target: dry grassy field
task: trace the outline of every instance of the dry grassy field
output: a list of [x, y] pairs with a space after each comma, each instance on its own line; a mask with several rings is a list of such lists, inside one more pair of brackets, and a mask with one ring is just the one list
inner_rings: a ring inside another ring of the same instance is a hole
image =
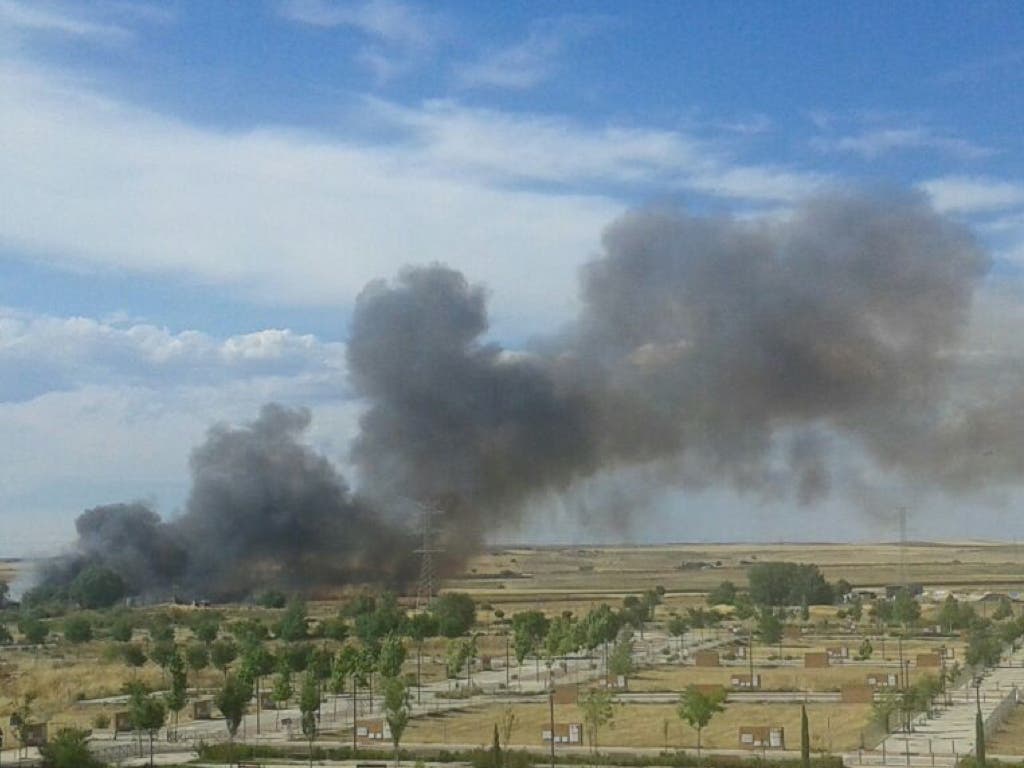
[[[670, 748], [696, 748], [696, 731], [679, 718], [676, 705], [631, 703], [615, 707], [613, 727], [604, 727], [598, 734], [599, 746]], [[738, 730], [740, 726], [784, 726], [790, 748], [799, 748], [800, 704], [728, 704], [723, 712], [716, 714], [702, 735], [703, 747], [738, 749]], [[468, 708], [458, 712], [418, 719], [410, 725], [405, 737], [409, 742], [489, 745], [494, 723], [502, 723], [503, 706], [492, 705]], [[866, 705], [811, 705], [807, 706], [813, 749], [839, 750], [856, 748], [870, 717], [870, 707]], [[514, 706], [516, 720], [511, 740], [513, 746], [542, 746], [541, 732], [549, 724], [549, 710], [546, 704], [523, 704]], [[556, 708], [555, 723], [582, 723], [582, 714], [577, 706], [564, 705]]]
[[[1024, 583], [1024, 567], [1017, 546], [978, 543], [909, 545], [902, 554], [896, 545], [678, 545], [650, 547], [615, 547], [505, 548], [476, 556], [461, 574], [444, 581], [445, 590], [469, 592], [478, 602], [479, 654], [503, 663], [508, 631], [507, 619], [519, 611], [539, 609], [553, 617], [571, 610], [577, 617], [604, 602], [617, 607], [625, 596], [661, 586], [667, 591], [655, 614], [655, 622], [705, 603], [705, 592], [727, 579], [745, 588], [748, 569], [757, 562], [784, 560], [817, 564], [831, 581], [844, 577], [856, 587], [877, 587], [899, 581], [901, 573], [930, 589], [1017, 591]], [[113, 712], [118, 706], [81, 705], [79, 701], [118, 694], [127, 680], [138, 679], [157, 689], [164, 686], [163, 673], [151, 662], [138, 671], [110, 658], [110, 641], [100, 640], [80, 645], [59, 642], [40, 649], [0, 648], [0, 720], [5, 721], [25, 694], [34, 696], [34, 716], [59, 724], [89, 725], [98, 711]], [[834, 691], [847, 684], [862, 684], [869, 673], [893, 670], [898, 651], [895, 636], [879, 636], [867, 616], [852, 631], [848, 620], [839, 620], [835, 606], [813, 606], [808, 623], [809, 634], [771, 646], [755, 645], [755, 666], [766, 690]], [[616, 708], [615, 727], [600, 733], [602, 745], [629, 747], [695, 747], [695, 733], [678, 719], [673, 705], [632, 703]], [[480, 704], [447, 715], [415, 718], [405, 740], [411, 743], [488, 743], [503, 706]], [[799, 741], [799, 705], [734, 703], [715, 718], [703, 737], [708, 747], [736, 748], [739, 725], [783, 725], [792, 744]], [[867, 705], [809, 705], [813, 748], [837, 750], [856, 748], [870, 716]], [[701, 668], [675, 663], [641, 667], [629, 682], [635, 692], [678, 692], [695, 683], [727, 684], [732, 673], [748, 671], [746, 661], [738, 660], [722, 668]], [[853, 657], [863, 636], [869, 636], [875, 650], [871, 662], [805, 670], [799, 663], [804, 653], [847, 644]], [[514, 707], [518, 722], [512, 743], [540, 746], [540, 730], [547, 721], [547, 706], [523, 702]], [[424, 682], [445, 680], [446, 640], [433, 638], [424, 644], [422, 669]], [[1013, 717], [993, 742], [992, 751], [1017, 752], [1024, 750], [1024, 717]], [[945, 644], [953, 647], [956, 660], [962, 660], [963, 642], [916, 637], [903, 641], [905, 659]], [[280, 613], [242, 606], [224, 606], [225, 621], [257, 617], [272, 624]], [[311, 602], [310, 615], [319, 619], [336, 616], [344, 599]], [[220, 682], [220, 673], [209, 668], [190, 677], [189, 685], [212, 688]], [[581, 715], [573, 706], [557, 715], [559, 722], [578, 721]], [[404, 672], [415, 671], [415, 653], [411, 645]], [[12, 578], [11, 564], [0, 563], [0, 578]], [[147, 632], [138, 630], [134, 641], [148, 648]], [[532, 680], [535, 666], [531, 660], [524, 669], [524, 680]], [[178, 642], [192, 641], [189, 630], [178, 629]], [[55, 620], [50, 629], [59, 636], [62, 621]], [[937, 607], [925, 604], [926, 620]], [[778, 666], [779, 657], [798, 663]]]

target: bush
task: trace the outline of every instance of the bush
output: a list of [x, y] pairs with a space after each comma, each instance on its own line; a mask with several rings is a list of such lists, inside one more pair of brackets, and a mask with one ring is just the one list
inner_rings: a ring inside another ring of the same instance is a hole
[[88, 731], [72, 728], [66, 728], [60, 730], [47, 744], [40, 748], [43, 768], [102, 768], [103, 764], [90, 753], [88, 746]]
[[127, 588], [122, 578], [115, 572], [107, 568], [96, 566], [89, 566], [77, 575], [68, 588], [68, 596], [82, 607], [92, 609], [110, 607], [127, 595]]
[[276, 590], [268, 590], [259, 595], [256, 600], [257, 604], [262, 607], [270, 609], [279, 609], [284, 608], [287, 604], [287, 597], [283, 592]]
[[64, 625], [64, 637], [69, 642], [77, 644], [88, 642], [93, 639], [93, 632], [92, 625], [86, 617], [82, 616], [73, 616], [65, 620]]
[[111, 724], [111, 717], [109, 713], [103, 712], [98, 712], [92, 719], [92, 727], [98, 730], [104, 730], [109, 728]]

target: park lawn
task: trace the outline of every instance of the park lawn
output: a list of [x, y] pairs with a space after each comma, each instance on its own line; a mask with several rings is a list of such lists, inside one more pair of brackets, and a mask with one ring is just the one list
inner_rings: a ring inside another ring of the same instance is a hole
[[[599, 746], [665, 748], [696, 748], [696, 731], [677, 717], [675, 705], [632, 703], [615, 707], [613, 727], [602, 727], [598, 737]], [[494, 723], [501, 724], [504, 712], [502, 704], [470, 707], [444, 715], [417, 718], [411, 722], [403, 738], [407, 743], [438, 743], [491, 745]], [[747, 725], [782, 726], [786, 729], [788, 749], [799, 749], [800, 704], [732, 704], [714, 717], [702, 735], [702, 745], [711, 748], [738, 748], [738, 727]], [[843, 750], [856, 748], [860, 742], [860, 734], [870, 720], [870, 705], [818, 705], [812, 704], [807, 706], [813, 749]], [[548, 727], [549, 713], [547, 704], [512, 704], [516, 719], [510, 746], [542, 746], [541, 731]], [[582, 716], [577, 706], [556, 707], [555, 723], [582, 722]]]

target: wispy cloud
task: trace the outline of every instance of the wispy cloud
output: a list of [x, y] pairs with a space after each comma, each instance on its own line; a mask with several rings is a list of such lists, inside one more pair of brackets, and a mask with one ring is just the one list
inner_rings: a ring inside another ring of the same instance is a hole
[[20, 0], [0, 0], [0, 34], [15, 35], [46, 35], [72, 38], [93, 43], [108, 44], [122, 43], [132, 38], [132, 32], [124, 26], [97, 21], [84, 14], [79, 7], [47, 2], [24, 2]]
[[590, 185], [632, 185], [641, 189], [686, 190], [743, 202], [791, 202], [830, 182], [827, 175], [762, 164], [748, 164], [733, 158], [723, 145], [680, 131], [634, 126], [585, 126], [563, 117], [470, 108], [453, 101], [431, 101], [415, 109], [378, 101], [373, 105], [390, 126], [399, 126], [409, 133], [409, 143], [417, 149], [418, 161], [487, 179], [491, 183], [537, 183], [575, 188]]
[[457, 77], [460, 86], [467, 88], [490, 88], [516, 90], [526, 90], [534, 87], [555, 75], [562, 64], [566, 53], [573, 44], [606, 28], [612, 21], [607, 17], [573, 16], [540, 19], [534, 22], [527, 37], [523, 40], [510, 46], [489, 51], [479, 59], [461, 66]]
[[440, 15], [397, 0], [364, 0], [360, 2], [344, 3], [333, 0], [284, 0], [280, 6], [280, 14], [291, 22], [327, 29], [343, 27], [354, 30], [366, 37], [366, 43], [355, 53], [355, 60], [372, 72], [378, 82], [385, 82], [413, 68], [419, 60], [428, 55], [446, 34], [447, 22]]
[[831, 137], [817, 137], [812, 140], [812, 146], [820, 151], [855, 154], [867, 160], [874, 160], [884, 155], [902, 151], [929, 151], [965, 159], [976, 159], [988, 157], [995, 154], [994, 150], [959, 137], [939, 133], [930, 128], [922, 126], [894, 127], [873, 129], [850, 135]]
[[1024, 185], [1018, 183], [986, 177], [970, 176], [944, 176], [921, 182], [918, 186], [929, 195], [934, 206], [940, 211], [963, 213], [981, 213], [999, 211], [1024, 205]]

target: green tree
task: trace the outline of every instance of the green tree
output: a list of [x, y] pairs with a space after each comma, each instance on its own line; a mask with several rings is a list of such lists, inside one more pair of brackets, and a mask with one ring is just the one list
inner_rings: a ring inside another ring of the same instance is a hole
[[277, 679], [272, 690], [272, 697], [277, 705], [278, 717], [277, 721], [279, 724], [279, 710], [286, 705], [294, 695], [294, 689], [292, 681], [292, 673], [290, 667], [279, 658], [278, 663]]
[[161, 668], [164, 679], [166, 682], [166, 674], [172, 659], [178, 654], [177, 647], [173, 639], [162, 639], [153, 643], [150, 649], [149, 654], [150, 658]]
[[69, 643], [79, 644], [91, 641], [93, 638], [93, 630], [91, 622], [86, 617], [78, 615], [70, 617], [64, 621], [64, 637]]
[[135, 689], [129, 701], [129, 709], [131, 721], [134, 729], [148, 733], [150, 748], [150, 766], [153, 766], [155, 735], [166, 723], [167, 710], [164, 702], [153, 696], [145, 694], [140, 686]]
[[776, 607], [800, 605], [805, 602], [809, 605], [831, 605], [834, 601], [834, 590], [825, 579], [816, 565], [787, 562], [764, 562], [753, 565], [748, 572], [749, 591], [754, 602], [759, 605]]
[[238, 656], [238, 648], [235, 642], [229, 638], [222, 638], [213, 642], [210, 647], [210, 661], [215, 668], [220, 670], [226, 679], [230, 665], [235, 661]]
[[386, 678], [393, 678], [399, 675], [406, 658], [406, 650], [401, 637], [394, 633], [389, 633], [382, 641], [378, 655], [378, 668], [381, 675]]
[[416, 644], [416, 665], [417, 699], [421, 699], [421, 662], [423, 645], [425, 640], [438, 634], [438, 623], [433, 613], [418, 613], [412, 616], [407, 626], [409, 635]]
[[110, 626], [109, 634], [111, 639], [120, 642], [131, 642], [134, 631], [134, 623], [129, 613], [116, 617]]
[[88, 743], [89, 731], [75, 728], [62, 728], [44, 745], [39, 748], [42, 768], [103, 768], [103, 763], [91, 754]]
[[431, 605], [430, 610], [437, 618], [439, 634], [447, 638], [454, 638], [466, 634], [474, 624], [476, 619], [476, 604], [469, 595], [462, 593], [446, 593], [439, 596]]
[[170, 689], [165, 698], [167, 709], [174, 713], [174, 730], [176, 736], [180, 712], [185, 706], [187, 702], [187, 675], [185, 662], [180, 653], [176, 652], [168, 665], [171, 681]]
[[513, 644], [517, 661], [521, 667], [528, 655], [538, 656], [538, 650], [548, 631], [549, 622], [546, 616], [540, 611], [532, 610], [515, 614], [512, 619], [513, 635]]
[[198, 644], [191, 644], [185, 648], [185, 660], [187, 668], [194, 673], [198, 673], [209, 666], [210, 662], [209, 653], [205, 645]]
[[137, 669], [145, 665], [148, 659], [142, 647], [137, 644], [131, 643], [127, 643], [121, 646], [120, 651], [123, 660], [129, 667]]
[[588, 739], [592, 753], [596, 754], [598, 747], [598, 731], [607, 724], [610, 728], [614, 727], [614, 708], [611, 693], [606, 690], [591, 690], [579, 705], [583, 716], [584, 723], [587, 729]]
[[20, 633], [28, 644], [39, 645], [44, 644], [49, 634], [48, 626], [38, 618], [30, 614], [24, 614], [19, 618], [17, 626]]
[[289, 603], [281, 620], [278, 625], [277, 634], [280, 639], [290, 643], [308, 638], [307, 613], [306, 602], [296, 599]]
[[869, 638], [864, 637], [859, 647], [857, 655], [857, 660], [869, 660], [873, 654], [874, 648]]
[[615, 644], [612, 649], [608, 659], [608, 670], [610, 674], [628, 676], [632, 674], [634, 668], [632, 654], [632, 641], [628, 636], [628, 634], [624, 632], [622, 637]]
[[670, 635], [679, 639], [680, 646], [680, 650], [682, 650], [686, 632], [689, 628], [688, 622], [681, 616], [676, 615], [670, 618], [667, 625], [667, 629]]
[[312, 766], [313, 756], [313, 746], [317, 733], [317, 714], [320, 704], [319, 690], [316, 678], [312, 673], [307, 672], [303, 679], [299, 702], [302, 732], [306, 736], [309, 748], [309, 765]]
[[395, 765], [398, 766], [399, 747], [401, 739], [410, 719], [410, 699], [408, 690], [403, 681], [395, 677], [385, 679], [384, 688], [384, 702], [385, 718], [389, 727], [394, 750]]
[[921, 614], [921, 609], [920, 605], [907, 588], [901, 588], [897, 593], [893, 601], [893, 619], [907, 627], [914, 626], [920, 618]]
[[194, 625], [193, 630], [197, 639], [208, 647], [217, 639], [220, 627], [220, 622], [215, 616], [202, 616]]
[[233, 763], [233, 751], [234, 740], [252, 697], [252, 688], [236, 677], [226, 675], [223, 686], [214, 697], [215, 706], [219, 709], [225, 719], [225, 724], [229, 737], [229, 763]]
[[802, 768], [810, 768], [810, 747], [809, 724], [805, 705], [801, 705], [801, 740], [800, 744], [801, 756], [801, 764]]
[[727, 580], [722, 582], [707, 594], [706, 599], [707, 604], [711, 606], [720, 605], [734, 605], [738, 594], [737, 586], [732, 582]]
[[245, 648], [241, 658], [241, 663], [238, 675], [245, 682], [255, 687], [256, 714], [256, 730], [258, 736], [261, 732], [261, 683], [263, 677], [273, 672], [275, 667], [275, 658], [260, 641], [251, 642]]
[[366, 645], [374, 645], [389, 634], [400, 634], [404, 631], [407, 620], [406, 614], [398, 603], [395, 594], [391, 592], [384, 592], [378, 600], [373, 601], [371, 610], [366, 610], [355, 616], [355, 633]]
[[677, 711], [679, 717], [697, 730], [697, 751], [698, 761], [700, 761], [701, 749], [701, 737], [703, 728], [708, 725], [716, 713], [723, 711], [724, 694], [718, 691], [709, 693], [702, 692], [695, 686], [691, 685], [681, 696]]
[[767, 645], [773, 645], [781, 640], [783, 632], [783, 625], [779, 618], [771, 610], [762, 610], [758, 622], [758, 634], [762, 642]]
[[68, 588], [68, 596], [83, 608], [92, 609], [106, 608], [123, 599], [128, 593], [127, 587], [120, 575], [108, 568], [93, 565], [85, 568], [74, 578]]

